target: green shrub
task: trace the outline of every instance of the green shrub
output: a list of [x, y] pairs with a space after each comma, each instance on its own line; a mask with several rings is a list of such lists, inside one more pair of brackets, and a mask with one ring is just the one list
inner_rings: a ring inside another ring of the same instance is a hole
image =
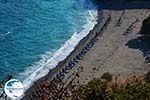
[[99, 79], [95, 79], [91, 81], [88, 84], [78, 87], [74, 93], [78, 93], [78, 98], [79, 96], [78, 100], [150, 100], [150, 83], [147, 83], [143, 81], [135, 81], [131, 83], [120, 85], [117, 83], [112, 83], [111, 89], [110, 87], [108, 90], [108, 85], [106, 81], [103, 81]]
[[103, 74], [101, 78], [104, 79], [109, 82], [112, 81], [112, 77], [113, 75], [111, 73], [107, 72]]

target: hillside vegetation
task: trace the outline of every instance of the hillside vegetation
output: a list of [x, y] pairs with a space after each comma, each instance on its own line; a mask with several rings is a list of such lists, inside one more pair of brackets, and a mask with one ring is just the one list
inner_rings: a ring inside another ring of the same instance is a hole
[[143, 81], [144, 80], [135, 79], [132, 82], [124, 84], [109, 82], [107, 80], [99, 79], [95, 79], [91, 81], [88, 84], [84, 85], [81, 86], [77, 88], [73, 88], [74, 99], [77, 100], [150, 100], [150, 83]]

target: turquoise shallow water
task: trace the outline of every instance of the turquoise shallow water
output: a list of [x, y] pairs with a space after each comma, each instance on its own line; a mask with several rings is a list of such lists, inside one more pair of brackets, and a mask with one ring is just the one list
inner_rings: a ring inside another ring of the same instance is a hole
[[42, 59], [42, 55], [46, 54], [46, 52], [48, 52], [52, 54], [61, 47], [61, 45], [71, 37], [74, 32], [78, 32], [82, 29], [81, 25], [82, 27], [86, 22], [87, 11], [87, 7], [88, 1], [86, 0], [1, 0], [0, 3], [0, 75], [0, 79], [2, 79], [13, 70], [13, 73], [14, 77], [19, 79], [22, 81], [24, 80], [24, 76], [18, 76], [30, 67], [32, 67], [34, 64]]

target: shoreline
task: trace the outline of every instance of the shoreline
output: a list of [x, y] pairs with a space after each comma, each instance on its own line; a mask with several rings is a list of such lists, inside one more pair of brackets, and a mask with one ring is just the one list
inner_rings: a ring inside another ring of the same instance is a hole
[[[141, 26], [141, 22], [148, 16], [148, 11], [142, 9], [140, 10], [135, 10], [137, 9], [131, 10], [124, 10], [117, 11], [113, 10], [98, 10], [98, 18], [97, 23], [94, 27], [88, 34], [87, 36], [82, 39], [74, 49], [67, 57], [66, 59], [58, 63], [58, 65], [45, 76], [37, 81], [25, 92], [25, 97], [24, 95], [23, 100], [25, 100], [28, 98], [29, 94], [33, 92], [38, 86], [41, 81], [45, 82], [50, 80], [63, 69], [68, 62], [72, 61], [72, 59], [78, 55], [89, 42], [96, 34], [96, 32], [100, 33], [100, 38], [102, 35], [102, 38], [97, 40], [98, 41], [88, 52], [83, 58], [84, 59], [79, 61], [79, 64], [75, 65], [66, 76], [62, 79], [65, 84], [68, 84], [65, 82], [69, 82], [71, 78], [69, 78], [73, 73], [74, 72], [78, 72], [78, 68], [83, 67], [84, 71], [85, 72], [79, 73], [80, 75], [81, 76], [74, 81], [79, 81], [79, 83], [84, 84], [88, 82], [90, 80], [96, 77], [100, 77], [103, 73], [108, 71], [114, 73], [112, 74], [118, 76], [116, 75], [122, 74], [122, 79], [127, 75], [133, 73], [137, 74], [141, 73], [145, 73], [150, 69], [144, 64], [143, 60], [144, 58], [142, 54], [142, 53], [137, 50], [134, 50], [134, 48], [127, 47], [127, 43], [131, 40], [136, 38], [140, 36], [136, 34], [139, 30]], [[140, 19], [140, 21], [136, 22], [135, 29], [133, 27], [133, 29], [130, 34], [124, 34], [132, 24], [130, 23], [135, 23], [136, 18]], [[119, 17], [123, 18], [123, 22], [120, 24], [122, 24], [119, 28], [115, 26], [117, 21]], [[109, 22], [109, 21], [112, 17], [113, 20]], [[109, 24], [109, 27], [107, 27], [107, 24]], [[101, 34], [104, 33], [106, 34]]]
[[24, 94], [23, 99], [27, 97], [26, 96], [28, 93], [29, 95], [31, 91], [32, 93], [32, 89], [33, 91], [35, 87], [36, 89], [37, 84], [41, 81], [46, 80], [51, 80], [52, 78], [53, 77], [62, 69], [67, 62], [69, 62], [69, 60], [71, 60], [75, 54], [76, 55], [82, 48], [84, 44], [85, 46], [87, 40], [88, 41], [91, 37], [89, 36], [93, 35], [93, 31], [94, 33], [96, 29], [94, 28], [97, 28], [99, 24], [103, 24], [99, 22], [101, 22], [101, 20], [102, 20], [100, 15], [98, 14], [103, 12], [97, 10], [97, 14], [98, 12], [97, 17], [97, 21], [96, 19], [97, 22], [94, 26], [92, 30], [90, 30], [86, 36], [80, 40], [78, 44], [77, 44], [72, 52], [63, 60], [58, 63], [56, 67], [53, 68], [48, 72], [49, 73], [35, 81], [25, 92], [25, 96]]

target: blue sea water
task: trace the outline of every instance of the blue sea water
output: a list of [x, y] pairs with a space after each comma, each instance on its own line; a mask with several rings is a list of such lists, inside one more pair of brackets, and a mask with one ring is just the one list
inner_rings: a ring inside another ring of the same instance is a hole
[[83, 27], [82, 26], [87, 23], [86, 16], [87, 18], [88, 12], [87, 13], [88, 8], [87, 6], [90, 2], [86, 0], [0, 0], [0, 79], [3, 79], [7, 74], [12, 73], [14, 77], [23, 81], [28, 75], [24, 76], [24, 75], [19, 73], [24, 73], [29, 67], [31, 68], [32, 66], [36, 68], [37, 67], [32, 65], [34, 65], [42, 59], [43, 55], [45, 55], [48, 51], [49, 53], [48, 58], [53, 55], [55, 51], [56, 51], [72, 36], [74, 32], [79, 32], [81, 31]]

